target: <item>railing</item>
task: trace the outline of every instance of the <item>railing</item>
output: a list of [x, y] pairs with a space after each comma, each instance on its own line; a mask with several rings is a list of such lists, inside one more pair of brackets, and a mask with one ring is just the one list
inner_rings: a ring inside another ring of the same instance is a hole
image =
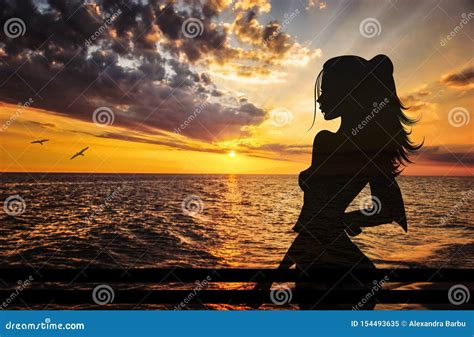
[[[305, 282], [317, 284], [324, 282], [327, 286], [324, 290], [291, 290], [291, 303], [316, 303], [324, 304], [347, 303], [356, 303], [367, 295], [367, 290], [350, 289], [350, 285], [390, 283], [404, 283], [427, 282], [435, 283], [439, 289], [415, 290], [387, 290], [380, 287], [373, 292], [371, 299], [381, 303], [454, 304], [448, 289], [457, 286], [468, 294], [457, 307], [461, 309], [474, 304], [469, 295], [474, 278], [474, 270], [466, 269], [382, 269], [372, 270], [354, 269], [350, 270], [328, 269], [311, 269], [304, 272], [292, 269], [283, 270], [277, 269], [187, 269], [183, 268], [165, 269], [38, 269], [0, 269], [0, 278], [4, 283], [16, 285], [19, 280], [32, 280], [30, 285], [24, 287], [17, 295], [15, 301], [20, 299], [27, 304], [49, 303], [69, 305], [76, 304], [94, 304], [92, 293], [97, 284], [105, 284], [114, 291], [113, 304], [174, 304], [182, 302], [190, 294], [190, 290], [162, 290], [130, 289], [120, 290], [118, 284], [145, 284], [154, 285], [166, 283], [173, 283], [194, 285], [196, 281], [217, 282]], [[223, 303], [232, 304], [271, 303], [272, 292], [260, 290], [207, 290], [203, 287], [193, 295], [193, 300], [197, 303]], [[0, 300], [11, 297], [12, 288], [0, 290]], [[71, 289], [71, 285], [80, 285], [81, 290]], [[340, 284], [344, 284], [344, 289], [339, 288]]]

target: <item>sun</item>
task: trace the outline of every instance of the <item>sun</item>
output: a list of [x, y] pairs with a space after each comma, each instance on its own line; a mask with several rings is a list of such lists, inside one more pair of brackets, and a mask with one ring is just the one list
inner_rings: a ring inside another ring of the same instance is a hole
[[236, 156], [236, 155], [235, 151], [231, 150], [228, 154], [229, 157], [231, 158], [235, 158]]

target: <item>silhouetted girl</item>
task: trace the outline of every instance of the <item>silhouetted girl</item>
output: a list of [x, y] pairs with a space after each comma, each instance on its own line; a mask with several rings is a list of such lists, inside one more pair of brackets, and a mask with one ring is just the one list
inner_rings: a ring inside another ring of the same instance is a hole
[[[407, 226], [402, 196], [395, 178], [409, 160], [407, 155], [421, 147], [410, 143], [409, 133], [404, 127], [415, 123], [402, 112], [404, 108], [397, 96], [393, 75], [393, 64], [386, 55], [378, 55], [369, 61], [357, 56], [340, 56], [328, 60], [316, 80], [315, 95], [326, 120], [341, 117], [341, 126], [336, 133], [325, 131], [318, 133], [314, 140], [311, 166], [300, 174], [299, 183], [304, 193], [304, 204], [294, 230], [298, 235], [280, 264], [280, 268], [289, 268], [294, 265], [303, 272], [308, 269], [375, 269], [374, 265], [350, 239], [349, 235], [356, 235], [361, 232], [360, 227], [373, 226], [395, 222], [407, 230]], [[344, 212], [348, 206], [367, 184], [371, 184], [372, 206], [352, 212]], [[322, 289], [329, 292], [338, 289], [354, 289], [347, 278], [337, 282], [312, 284], [296, 283], [296, 289]], [[360, 301], [331, 305], [322, 305], [316, 301], [310, 304], [300, 304], [300, 309], [351, 309]], [[355, 286], [369, 292], [373, 284], [369, 282]], [[357, 309], [372, 309], [375, 304], [371, 302]], [[259, 284], [256, 289], [269, 289], [270, 284]]]

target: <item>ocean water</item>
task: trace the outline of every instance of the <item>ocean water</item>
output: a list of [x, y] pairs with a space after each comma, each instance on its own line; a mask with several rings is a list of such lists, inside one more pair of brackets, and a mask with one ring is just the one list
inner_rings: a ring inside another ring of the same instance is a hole
[[[0, 267], [51, 267], [66, 268], [91, 266], [109, 268], [169, 267], [276, 268], [295, 236], [292, 230], [302, 205], [303, 195], [296, 175], [142, 175], [2, 173], [0, 195], [2, 202], [11, 196], [20, 196], [23, 201], [10, 207], [21, 206], [17, 216], [6, 215], [5, 208], [0, 215]], [[398, 181], [404, 197], [409, 229], [407, 234], [397, 225], [391, 224], [366, 229], [353, 240], [379, 268], [474, 268], [474, 232], [472, 199], [474, 183], [473, 177], [399, 177]], [[370, 193], [366, 187], [351, 205], [350, 209], [357, 209], [361, 198]]]

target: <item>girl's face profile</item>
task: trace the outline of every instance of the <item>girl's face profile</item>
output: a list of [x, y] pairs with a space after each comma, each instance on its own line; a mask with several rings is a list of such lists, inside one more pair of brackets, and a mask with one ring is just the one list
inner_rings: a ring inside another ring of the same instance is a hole
[[331, 71], [324, 72], [321, 81], [321, 86], [319, 96], [317, 100], [320, 110], [323, 114], [325, 120], [330, 120], [360, 111], [363, 105], [363, 97], [357, 97], [358, 93], [354, 91], [360, 82], [354, 75], [332, 68]]
[[336, 80], [334, 76], [323, 74], [321, 86], [321, 91], [317, 100], [319, 104], [319, 110], [324, 114], [324, 119], [329, 120], [339, 117], [341, 114], [337, 112], [342, 110], [342, 105], [343, 97], [337, 97], [340, 90], [337, 89], [337, 85]]

